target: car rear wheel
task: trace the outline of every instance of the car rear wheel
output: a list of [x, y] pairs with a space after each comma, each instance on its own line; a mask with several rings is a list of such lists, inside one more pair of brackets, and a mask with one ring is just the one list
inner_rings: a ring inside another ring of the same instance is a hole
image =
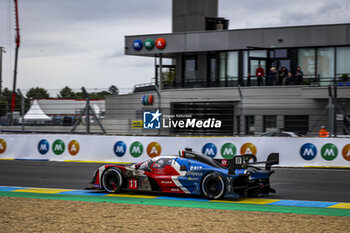
[[206, 198], [211, 199], [219, 199], [223, 197], [225, 193], [225, 182], [223, 178], [220, 174], [216, 173], [210, 173], [204, 177], [201, 184], [202, 193]]
[[106, 170], [103, 175], [102, 178], [102, 187], [108, 192], [119, 192], [121, 189], [123, 182], [123, 178], [121, 173], [119, 169], [115, 168], [111, 168], [107, 170]]

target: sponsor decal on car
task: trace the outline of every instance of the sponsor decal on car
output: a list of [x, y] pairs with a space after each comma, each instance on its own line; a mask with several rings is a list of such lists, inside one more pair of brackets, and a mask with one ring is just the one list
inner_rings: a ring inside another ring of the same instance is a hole
[[190, 166], [190, 170], [201, 170], [202, 168], [202, 166]]
[[189, 176], [203, 176], [203, 173], [201, 172], [195, 172], [191, 171], [186, 174]]
[[161, 181], [162, 184], [173, 184], [173, 182], [171, 181]]

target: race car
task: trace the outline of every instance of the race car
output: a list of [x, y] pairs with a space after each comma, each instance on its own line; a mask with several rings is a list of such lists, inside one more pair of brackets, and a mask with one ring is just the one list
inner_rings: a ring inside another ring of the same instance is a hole
[[[100, 167], [94, 174], [91, 184], [91, 188], [102, 190], [112, 193], [116, 193], [122, 191], [140, 191], [157, 192], [202, 195], [208, 199], [235, 198], [246, 197], [250, 194], [258, 195], [261, 191], [268, 192], [272, 190], [269, 185], [269, 178], [272, 173], [270, 169], [266, 171], [253, 167], [248, 167], [250, 156], [245, 155], [241, 156], [236, 156], [232, 159], [226, 161], [226, 167], [210, 157], [191, 150], [188, 148], [179, 153], [177, 156], [158, 156], [141, 163], [126, 166], [124, 165], [105, 165]], [[278, 163], [278, 161], [274, 161], [270, 160], [263, 162], [270, 165]]]

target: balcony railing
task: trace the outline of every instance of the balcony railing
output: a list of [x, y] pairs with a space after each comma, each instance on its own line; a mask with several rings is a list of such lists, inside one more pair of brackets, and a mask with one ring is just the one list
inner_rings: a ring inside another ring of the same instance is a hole
[[[319, 87], [332, 85], [341, 86], [350, 86], [350, 77], [344, 76], [329, 77], [325, 77], [310, 75], [304, 75], [302, 79], [298, 79], [295, 77], [286, 78], [280, 77], [272, 77], [264, 76], [260, 86], [282, 86], [301, 85], [315, 87]], [[258, 86], [258, 82], [257, 77], [253, 76], [245, 76], [241, 77], [234, 77], [229, 80], [217, 80], [213, 81], [203, 80], [191, 80], [175, 81], [171, 82], [163, 81], [162, 86], [163, 89], [192, 88], [199, 88], [222, 87], [237, 87], [238, 85], [243, 86]]]

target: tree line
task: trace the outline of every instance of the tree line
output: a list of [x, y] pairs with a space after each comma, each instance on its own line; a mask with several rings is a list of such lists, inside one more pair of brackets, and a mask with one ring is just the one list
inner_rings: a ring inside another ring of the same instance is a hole
[[[51, 97], [49, 93], [46, 89], [39, 87], [34, 87], [29, 89], [26, 93], [22, 93], [25, 97], [25, 111], [29, 110], [30, 100], [35, 99], [51, 98], [68, 99], [84, 99], [86, 98], [83, 92], [81, 91], [74, 92], [70, 87], [66, 86], [59, 91], [56, 97]], [[3, 88], [0, 99], [0, 116], [4, 116], [8, 112], [9, 112], [11, 107], [12, 93], [8, 88]], [[105, 99], [106, 96], [115, 95], [119, 95], [119, 90], [115, 85], [111, 85], [107, 91], [89, 92], [89, 99]], [[15, 111], [21, 111], [21, 94], [17, 91], [16, 95], [15, 106]]]

